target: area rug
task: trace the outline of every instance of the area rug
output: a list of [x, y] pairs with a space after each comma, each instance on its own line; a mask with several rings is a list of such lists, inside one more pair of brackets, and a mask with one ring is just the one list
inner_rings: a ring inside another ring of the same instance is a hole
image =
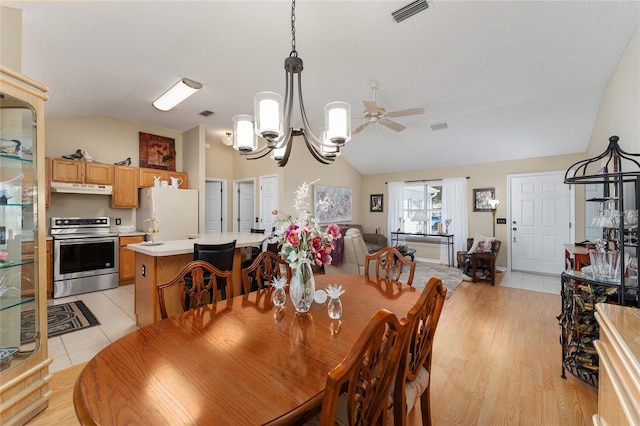
[[[47, 307], [48, 338], [50, 338], [70, 332], [94, 326], [100, 324], [96, 317], [82, 301], [75, 301], [67, 303], [55, 305], [51, 305]], [[34, 310], [26, 310], [21, 313], [21, 343], [26, 343], [34, 340], [35, 336], [35, 314]]]
[[[447, 289], [446, 299], [450, 298], [462, 281], [461, 272], [460, 268], [438, 266], [421, 263], [416, 263], [416, 267], [413, 282], [413, 287], [422, 290], [430, 278], [435, 276], [441, 279], [445, 288]], [[403, 272], [400, 278], [400, 281], [405, 281], [408, 277], [409, 271], [403, 268]]]

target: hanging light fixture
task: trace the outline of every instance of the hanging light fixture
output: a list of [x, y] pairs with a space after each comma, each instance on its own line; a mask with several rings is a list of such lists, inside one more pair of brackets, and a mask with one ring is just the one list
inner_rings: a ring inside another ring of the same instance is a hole
[[[326, 105], [324, 113], [325, 126], [318, 136], [312, 132], [307, 118], [302, 95], [301, 73], [303, 69], [303, 62], [296, 51], [295, 38], [295, 0], [292, 0], [291, 15], [292, 50], [285, 60], [286, 82], [284, 98], [275, 92], [260, 92], [254, 96], [254, 117], [247, 115], [238, 115], [233, 117], [234, 148], [248, 159], [258, 159], [270, 154], [272, 158], [278, 162], [278, 166], [282, 167], [286, 165], [290, 155], [293, 137], [302, 136], [308, 149], [316, 160], [324, 164], [330, 164], [339, 156], [341, 147], [351, 139], [351, 113], [350, 104], [343, 102], [333, 102]], [[291, 127], [294, 93], [294, 78], [296, 74], [299, 105], [303, 126], [300, 130]], [[267, 143], [263, 146], [258, 148], [257, 136], [264, 138]]]

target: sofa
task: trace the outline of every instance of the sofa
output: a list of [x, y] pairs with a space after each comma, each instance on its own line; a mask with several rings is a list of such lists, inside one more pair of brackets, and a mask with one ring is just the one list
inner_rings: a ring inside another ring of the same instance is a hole
[[341, 227], [353, 228], [357, 228], [362, 236], [364, 240], [368, 253], [374, 253], [382, 248], [387, 246], [387, 238], [383, 234], [369, 233], [365, 233], [361, 224], [354, 224], [348, 223], [350, 224], [337, 224]]
[[364, 274], [364, 269], [366, 256], [369, 254], [363, 237], [358, 228], [348, 228], [343, 238], [342, 258], [340, 262], [331, 262], [338, 265], [326, 264], [324, 266], [325, 274], [356, 274], [360, 275]]

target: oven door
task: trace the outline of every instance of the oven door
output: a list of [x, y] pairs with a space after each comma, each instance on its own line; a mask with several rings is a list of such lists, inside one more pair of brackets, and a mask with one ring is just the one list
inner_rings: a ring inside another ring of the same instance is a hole
[[118, 236], [114, 237], [90, 237], [54, 239], [54, 281], [67, 280], [78, 278], [118, 273]]

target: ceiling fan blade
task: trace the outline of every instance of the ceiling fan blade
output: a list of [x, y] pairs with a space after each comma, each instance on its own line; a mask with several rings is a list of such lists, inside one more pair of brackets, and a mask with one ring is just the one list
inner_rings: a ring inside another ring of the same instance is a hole
[[354, 130], [352, 130], [351, 134], [356, 134], [360, 132], [370, 124], [368, 121], [359, 126]]
[[413, 109], [409, 109], [396, 111], [389, 112], [384, 115], [387, 117], [398, 117], [403, 116], [416, 115], [425, 114], [425, 109], [423, 108], [411, 108]]
[[363, 103], [367, 112], [373, 115], [376, 115], [378, 111], [378, 109], [376, 101], [368, 101], [364, 100]]
[[383, 117], [379, 119], [379, 123], [397, 132], [403, 131], [406, 127], [396, 122]]

